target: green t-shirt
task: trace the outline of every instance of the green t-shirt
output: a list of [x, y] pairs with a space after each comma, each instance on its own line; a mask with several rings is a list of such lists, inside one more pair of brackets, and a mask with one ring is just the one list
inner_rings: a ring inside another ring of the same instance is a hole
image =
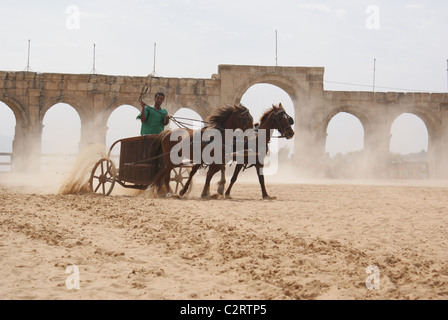
[[[165, 115], [169, 115], [166, 109], [162, 108], [160, 110], [156, 109], [152, 106], [145, 106], [145, 113], [146, 121], [141, 123], [141, 129], [140, 134], [143, 135], [153, 134], [157, 134], [163, 131], [164, 129]], [[137, 119], [141, 119], [141, 112], [137, 117]]]

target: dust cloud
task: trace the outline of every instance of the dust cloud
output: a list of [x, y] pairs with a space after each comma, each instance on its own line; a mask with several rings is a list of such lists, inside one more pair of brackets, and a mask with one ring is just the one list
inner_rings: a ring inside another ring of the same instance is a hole
[[72, 170], [69, 174], [64, 180], [58, 192], [60, 194], [77, 194], [91, 192], [90, 188], [89, 181], [92, 169], [99, 160], [103, 158], [107, 157], [106, 149], [104, 145], [91, 145], [81, 152], [73, 166]]
[[[427, 166], [422, 167], [418, 164], [406, 167], [396, 163], [389, 152], [381, 154], [374, 149], [379, 146], [374, 143], [369, 144], [375, 148], [369, 151], [365, 149], [331, 157], [318, 149], [309, 154], [289, 154], [289, 149], [279, 150], [277, 168], [271, 172], [265, 173], [265, 184], [268, 189], [270, 184], [325, 184], [416, 185], [431, 185], [440, 186], [446, 185], [446, 180], [429, 178], [429, 170], [436, 170], [441, 173], [448, 165], [435, 167], [434, 159], [426, 159]], [[1, 173], [0, 180], [1, 184], [17, 187], [23, 191], [37, 193], [70, 194], [79, 194], [90, 192], [88, 184], [91, 172], [95, 164], [102, 158], [107, 157], [106, 146], [101, 144], [91, 144], [72, 157], [47, 157], [39, 161], [31, 159], [21, 159], [31, 165], [39, 162], [40, 168], [29, 168], [26, 173]], [[259, 184], [255, 168], [248, 168], [239, 174], [237, 183]], [[299, 152], [297, 146], [297, 139], [313, 141], [315, 134], [311, 128], [308, 133], [302, 127], [300, 132], [296, 131], [295, 152]], [[194, 178], [194, 186], [195, 190], [202, 189], [206, 174], [206, 169], [201, 169]], [[128, 195], [137, 195], [142, 192], [123, 188], [115, 183], [113, 194]], [[229, 184], [234, 171], [235, 163], [226, 166], [226, 189]], [[95, 124], [88, 124], [91, 129], [91, 140], [99, 140], [100, 132], [94, 132]], [[370, 136], [371, 141], [379, 141], [383, 139], [379, 133], [377, 136]], [[213, 177], [212, 185], [221, 178], [219, 173]], [[404, 175], [402, 170], [407, 170], [413, 174]], [[39, 146], [38, 142], [29, 144]], [[36, 150], [35, 154], [41, 154]]]

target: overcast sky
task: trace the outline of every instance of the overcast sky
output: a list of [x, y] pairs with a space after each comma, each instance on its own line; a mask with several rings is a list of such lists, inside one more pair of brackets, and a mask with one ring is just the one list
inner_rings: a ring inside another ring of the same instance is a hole
[[[256, 0], [228, 0], [224, 1], [198, 0], [174, 0], [146, 1], [142, 0], [114, 1], [44, 1], [1, 0], [0, 5], [0, 70], [23, 71], [27, 65], [28, 40], [31, 40], [30, 68], [33, 72], [90, 73], [93, 67], [93, 44], [96, 44], [96, 69], [98, 73], [112, 75], [146, 76], [153, 71], [154, 43], [157, 43], [155, 72], [162, 77], [175, 77], [210, 78], [217, 70], [219, 64], [276, 65], [275, 31], [278, 31], [278, 64], [282, 66], [308, 66], [325, 67], [325, 90], [372, 90], [373, 78], [373, 62], [376, 57], [376, 91], [418, 91], [447, 92], [448, 26], [448, 1], [365, 1], [343, 0], [338, 1]], [[266, 96], [249, 102], [257, 105], [257, 114], [283, 96], [281, 90], [275, 89]], [[0, 104], [0, 117], [6, 108]], [[8, 126], [0, 121], [1, 129]]]

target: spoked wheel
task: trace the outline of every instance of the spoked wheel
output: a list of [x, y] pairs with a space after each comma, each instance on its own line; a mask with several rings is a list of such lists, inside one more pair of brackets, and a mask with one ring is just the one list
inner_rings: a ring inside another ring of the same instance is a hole
[[110, 195], [113, 189], [115, 183], [116, 177], [116, 168], [113, 162], [109, 159], [103, 158], [96, 163], [91, 173], [90, 182], [91, 189], [93, 192], [102, 194], [106, 196]]
[[[172, 169], [170, 173], [170, 185], [171, 193], [178, 194], [178, 193], [185, 185], [189, 177], [191, 170], [190, 168], [180, 166], [182, 167], [177, 167]], [[193, 179], [190, 183], [189, 187], [185, 195], [187, 195], [191, 192], [193, 185]]]

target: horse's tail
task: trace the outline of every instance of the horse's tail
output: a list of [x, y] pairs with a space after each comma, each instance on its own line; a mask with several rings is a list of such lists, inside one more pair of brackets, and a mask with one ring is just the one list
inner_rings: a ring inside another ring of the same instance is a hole
[[162, 177], [165, 176], [160, 172], [165, 170], [164, 166], [163, 147], [162, 141], [165, 137], [171, 130], [164, 130], [155, 137], [151, 146], [149, 155], [150, 163], [149, 177], [149, 181], [151, 181], [150, 187], [156, 187], [159, 191], [163, 185], [163, 181]]

